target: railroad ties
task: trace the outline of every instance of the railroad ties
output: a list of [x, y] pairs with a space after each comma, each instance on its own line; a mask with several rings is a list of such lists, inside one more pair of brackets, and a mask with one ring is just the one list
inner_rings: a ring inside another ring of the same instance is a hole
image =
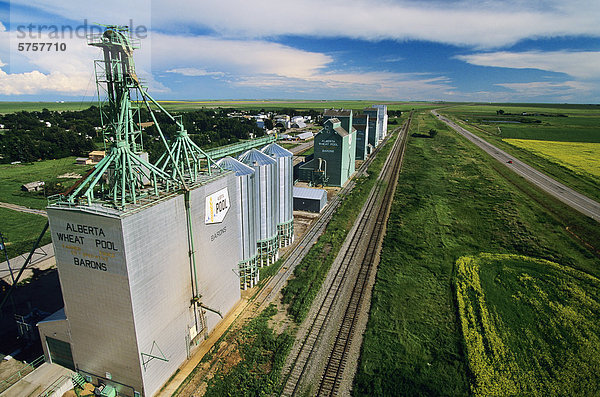
[[[364, 207], [359, 222], [351, 235], [349, 245], [340, 261], [336, 260], [330, 273], [334, 272], [334, 277], [327, 276], [324, 287], [326, 291], [322, 297], [316, 315], [309, 322], [301, 343], [294, 346], [291, 353], [292, 359], [284, 369], [283, 373], [284, 387], [282, 396], [292, 396], [298, 393], [304, 375], [308, 372], [309, 362], [319, 357], [312, 357], [317, 349], [317, 344], [323, 336], [335, 312], [344, 311], [331, 351], [326, 359], [325, 368], [320, 379], [317, 395], [338, 395], [340, 384], [345, 369], [357, 320], [361, 311], [364, 295], [383, 236], [396, 184], [397, 176], [401, 165], [410, 118], [403, 127], [402, 131], [384, 165], [381, 173]], [[343, 290], [342, 286], [352, 272], [352, 265], [360, 267], [353, 285], [344, 284], [352, 290], [347, 302], [340, 301]], [[368, 246], [364, 249], [364, 237], [371, 235]]]

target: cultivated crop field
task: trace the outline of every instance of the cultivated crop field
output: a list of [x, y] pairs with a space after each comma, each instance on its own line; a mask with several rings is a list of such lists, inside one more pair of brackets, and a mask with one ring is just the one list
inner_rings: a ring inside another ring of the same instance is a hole
[[478, 396], [501, 395], [595, 395], [600, 389], [600, 379], [596, 370], [600, 367], [600, 325], [597, 321], [600, 314], [600, 280], [590, 274], [549, 261], [520, 255], [498, 254], [481, 254], [476, 256], [461, 257], [457, 260], [455, 285], [461, 325], [465, 341], [468, 364], [474, 379], [472, 385], [473, 394]]
[[[340, 101], [334, 100], [330, 101], [310, 100], [236, 100], [226, 101], [200, 100], [196, 101], [168, 100], [160, 100], [159, 103], [169, 111], [183, 111], [196, 110], [204, 108], [232, 108], [246, 110], [258, 110], [262, 109], [269, 110], [287, 108], [302, 110], [313, 109], [319, 111], [328, 108], [339, 108], [359, 110], [377, 103], [388, 104], [388, 110], [395, 110], [408, 111], [412, 109], [433, 109], [447, 104], [420, 102], [400, 102], [356, 101]], [[21, 111], [40, 111], [45, 108], [52, 110], [81, 110], [86, 109], [93, 105], [97, 105], [97, 101], [75, 101], [62, 103], [52, 102], [0, 102], [0, 113], [11, 113]]]
[[[588, 355], [590, 343], [600, 338], [600, 328], [588, 323], [565, 324], [570, 307], [574, 316], [588, 315], [591, 322], [599, 319], [598, 297], [587, 280], [596, 280], [600, 272], [600, 229], [597, 222], [592, 221], [532, 187], [464, 139], [427, 114], [421, 113], [412, 123], [413, 133], [420, 124], [421, 137], [410, 136], [387, 229], [354, 388], [354, 395], [468, 395], [480, 390], [485, 396], [490, 389], [480, 389], [481, 377], [473, 376], [473, 367], [489, 359], [488, 344], [483, 351], [469, 350], [470, 340], [463, 331], [457, 296], [457, 284], [476, 283], [476, 278], [458, 278], [457, 261], [464, 257], [478, 258], [482, 252], [523, 257], [528, 259], [501, 262], [514, 268], [516, 273], [481, 265], [480, 283], [485, 296], [468, 294], [469, 302], [480, 303], [480, 297], [488, 308], [503, 321], [493, 326], [500, 331], [502, 347], [513, 356], [518, 368], [510, 376], [538, 380], [540, 393], [547, 395], [570, 395], [566, 379], [547, 366], [564, 355], [571, 354], [557, 369], [569, 374], [585, 373], [588, 390], [600, 382], [600, 377]], [[522, 318], [503, 316], [524, 302], [538, 302], [543, 310], [533, 315], [531, 307], [524, 305]], [[536, 285], [521, 286], [517, 278], [523, 272], [536, 279]], [[564, 345], [540, 342], [547, 332], [560, 341]], [[524, 352], [538, 346], [539, 350], [530, 362]], [[423, 132], [433, 128], [439, 132], [434, 138], [424, 137]], [[502, 377], [484, 384], [502, 387]], [[508, 387], [496, 395], [516, 395]], [[518, 390], [530, 390], [530, 382], [521, 379], [524, 388]], [[539, 323], [551, 316], [555, 316], [555, 322]], [[558, 316], [559, 304], [564, 306], [564, 316]], [[520, 339], [531, 339], [523, 346], [516, 344]], [[509, 300], [521, 293], [521, 302]], [[582, 241], [593, 242], [585, 247]], [[587, 340], [576, 335], [588, 335]], [[566, 284], [558, 282], [563, 276]]]
[[574, 142], [568, 142], [546, 141], [519, 139], [505, 139], [504, 141], [512, 145], [529, 151], [552, 162], [562, 165], [580, 174], [600, 180], [600, 143]]
[[380, 103], [387, 104], [389, 111], [409, 111], [412, 109], [432, 109], [448, 105], [444, 104], [423, 102], [389, 102], [367, 101], [310, 101], [292, 100], [288, 101], [282, 100], [250, 100], [246, 101], [159, 101], [161, 105], [170, 111], [178, 111], [195, 110], [203, 108], [232, 108], [244, 110], [256, 110], [265, 109], [266, 111], [273, 110], [287, 109], [306, 110], [312, 109], [320, 112], [324, 109], [328, 108], [361, 110], [374, 104]]
[[93, 105], [98, 105], [98, 101], [76, 101], [59, 103], [61, 102], [18, 102], [0, 101], [0, 113], [12, 113], [22, 111], [40, 111], [45, 108], [51, 111], [58, 111], [69, 110], [74, 111], [86, 109]]
[[[466, 128], [506, 151], [577, 191], [600, 202], [600, 190], [598, 186], [598, 180], [589, 170], [590, 166], [585, 158], [596, 159], [600, 158], [600, 105], [570, 105], [550, 104], [546, 105], [536, 104], [495, 104], [491, 105], [462, 105], [443, 108], [441, 112], [452, 117]], [[575, 143], [580, 144], [584, 151], [580, 159], [574, 159], [571, 150], [576, 147]], [[527, 144], [524, 140], [541, 141], [548, 141], [548, 143]], [[589, 168], [584, 172], [582, 168]]]

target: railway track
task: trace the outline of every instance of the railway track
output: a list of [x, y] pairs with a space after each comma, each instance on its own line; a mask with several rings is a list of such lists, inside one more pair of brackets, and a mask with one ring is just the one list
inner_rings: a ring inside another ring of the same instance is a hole
[[[282, 266], [283, 271], [281, 271], [274, 276], [265, 287], [261, 289], [254, 299], [259, 311], [263, 310], [267, 306], [274, 300], [292, 274], [295, 268], [303, 259], [325, 229], [333, 215], [345, 196], [352, 190], [356, 183], [356, 177], [365, 173], [377, 154], [384, 145], [380, 144], [357, 171], [355, 177], [350, 180], [328, 204], [322, 213], [306, 232], [301, 240], [289, 254]], [[382, 142], [387, 142], [391, 134], [389, 134]]]
[[[283, 371], [284, 386], [282, 396], [290, 396], [297, 394], [303, 378], [313, 357], [318, 350], [318, 342], [322, 340], [331, 320], [340, 309], [344, 312], [333, 346], [326, 360], [325, 369], [318, 387], [318, 395], [336, 395], [345, 369], [349, 350], [353, 339], [355, 326], [364, 298], [365, 291], [385, 230], [385, 226], [395, 189], [398, 172], [402, 161], [410, 119], [402, 127], [401, 133], [388, 157], [376, 184], [366, 202], [358, 224], [349, 237], [349, 244], [340, 260], [335, 262], [330, 272], [333, 276], [328, 278], [324, 287], [326, 292], [321, 294], [317, 302], [319, 308], [309, 321], [304, 333], [300, 337], [301, 342], [295, 344], [288, 362]], [[351, 287], [352, 291], [346, 303], [341, 297], [347, 288], [355, 264], [361, 266]], [[363, 242], [366, 235], [372, 236], [365, 250]]]

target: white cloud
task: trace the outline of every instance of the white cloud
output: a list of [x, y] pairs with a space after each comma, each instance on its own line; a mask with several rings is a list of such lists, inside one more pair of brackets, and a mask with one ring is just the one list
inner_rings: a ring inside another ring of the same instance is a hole
[[456, 56], [456, 58], [471, 64], [481, 66], [523, 69], [528, 68], [555, 72], [564, 73], [576, 78], [585, 79], [595, 79], [600, 78], [600, 51], [548, 51], [506, 52], [502, 52], [482, 53], [467, 55]]
[[176, 26], [207, 27], [224, 36], [264, 38], [286, 35], [294, 35], [318, 37], [345, 37], [372, 40], [388, 39], [401, 40], [412, 39], [489, 48], [511, 44], [525, 38], [552, 37], [568, 35], [585, 35], [600, 36], [600, 27], [597, 22], [600, 17], [600, 3], [587, 1], [542, 1], [532, 2], [510, 1], [481, 2], [467, 1], [448, 2], [434, 1], [400, 1], [330, 0], [325, 2], [318, 0], [266, 0], [259, 2], [235, 1], [205, 2], [192, 2], [185, 0], [175, 0], [168, 3], [156, 2], [153, 6], [154, 26], [172, 28]]
[[271, 74], [283, 76], [303, 78], [310, 75], [330, 64], [333, 60], [330, 56], [321, 53], [304, 51], [276, 43], [258, 40], [232, 40], [203, 36], [168, 35], [154, 32], [150, 37], [150, 43], [152, 50], [152, 65], [155, 70], [194, 68], [199, 65], [208, 70], [230, 73], [257, 74]]
[[515, 91], [519, 94], [529, 97], [538, 97], [542, 96], [561, 97], [577, 95], [594, 90], [595, 86], [591, 84], [588, 84], [576, 81], [568, 81], [564, 82], [537, 82], [515, 83], [498, 83], [497, 86], [501, 86]]
[[398, 100], [407, 98], [420, 99], [442, 98], [446, 92], [455, 88], [446, 77], [428, 77], [420, 75], [385, 72], [356, 72], [352, 73], [330, 72], [322, 72], [303, 79], [265, 75], [245, 76], [230, 82], [233, 86], [276, 89], [282, 92], [311, 94], [317, 96], [325, 91], [334, 92], [340, 97], [370, 99], [381, 99]]
[[224, 76], [224, 72], [210, 72], [206, 70], [192, 67], [186, 67], [182, 68], [176, 68], [165, 71], [168, 73], [172, 73], [181, 74], [181, 75], [194, 77], [201, 76], [215, 76], [220, 77]]
[[[102, 52], [96, 47], [89, 46], [86, 39], [74, 36], [57, 39], [48, 37], [48, 31], [35, 40], [25, 40], [19, 37], [17, 31], [6, 31], [4, 26], [0, 24], [0, 46], [4, 51], [0, 52], [2, 59], [10, 59], [9, 65], [0, 61], [0, 94], [5, 95], [56, 93], [73, 96], [81, 96], [92, 97], [96, 95], [94, 71], [94, 60], [102, 58]], [[155, 92], [167, 92], [168, 88], [157, 82], [148, 71], [151, 70], [151, 54], [150, 47], [136, 52], [135, 58], [137, 75]], [[51, 50], [37, 51], [18, 51], [18, 43], [34, 42], [64, 43], [66, 47], [64, 51], [51, 47]]]
[[[62, 51], [54, 47], [49, 51], [18, 51], [18, 42], [29, 42], [29, 40], [19, 40], [14, 32], [8, 32], [2, 24], [0, 30], [0, 45], [3, 49], [2, 54], [3, 59], [11, 61], [9, 63], [1, 62], [0, 79], [0, 94], [6, 95], [36, 94], [41, 92], [52, 93], [57, 93], [69, 95], [83, 95], [88, 88], [93, 93], [92, 80], [93, 65], [90, 60], [95, 52], [86, 45], [84, 40], [73, 38], [66, 38], [60, 42], [66, 44], [66, 50]], [[38, 42], [49, 42], [46, 36], [42, 36]]]
[[80, 75], [74, 76], [59, 72], [54, 72], [47, 74], [42, 73], [36, 70], [31, 72], [8, 74], [0, 69], [0, 95], [9, 95], [36, 94], [42, 92], [53, 92], [71, 95], [76, 94], [81, 94], [87, 83], [87, 79]]
[[388, 39], [399, 40], [413, 39], [486, 48], [505, 46], [526, 38], [557, 37], [579, 35], [600, 37], [600, 2], [585, 0], [544, 0], [529, 2], [516, 0], [494, 1], [430, 1], [390, 0], [377, 2], [366, 0], [265, 0], [254, 2], [237, 0], [205, 1], [174, 0], [167, 2], [136, 0], [126, 2], [110, 0], [100, 3], [95, 7], [79, 0], [63, 0], [50, 3], [45, 0], [12, 0], [79, 21], [94, 14], [94, 21], [124, 23], [128, 18], [123, 16], [144, 14], [137, 20], [148, 25], [150, 14], [153, 27], [169, 31], [200, 28], [208, 28], [220, 35], [233, 38], [267, 38], [288, 35], [319, 37], [345, 37], [372, 40]]
[[[448, 78], [423, 74], [389, 72], [385, 71], [348, 71], [330, 70], [337, 65], [331, 56], [320, 53], [301, 50], [275, 43], [259, 40], [249, 40], [245, 41], [201, 36], [178, 36], [153, 33], [151, 39], [153, 60], [152, 64], [154, 69], [191, 76], [217, 76], [235, 87], [249, 87], [259, 89], [277, 89], [283, 92], [321, 93], [325, 90], [332, 90], [341, 96], [352, 97], [395, 99], [418, 96], [422, 98], [440, 97], [444, 91], [453, 89]], [[206, 69], [197, 68], [193, 65], [204, 65]], [[186, 51], [177, 51], [182, 48]]]

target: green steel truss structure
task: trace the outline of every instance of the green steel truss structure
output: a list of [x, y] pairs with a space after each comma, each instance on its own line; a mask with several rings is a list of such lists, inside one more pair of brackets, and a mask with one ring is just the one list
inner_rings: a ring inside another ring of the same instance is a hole
[[[110, 145], [106, 151], [106, 155], [84, 179], [74, 187], [64, 199], [71, 204], [91, 204], [96, 202], [122, 209], [128, 204], [138, 204], [140, 199], [148, 197], [159, 197], [165, 193], [180, 190], [189, 190], [189, 186], [198, 181], [201, 174], [212, 175], [214, 163], [211, 158], [190, 139], [184, 127], [180, 116], [174, 117], [152, 98], [137, 76], [133, 59], [133, 51], [139, 47], [139, 42], [131, 37], [127, 27], [117, 26], [107, 26], [105, 32], [88, 36], [88, 44], [103, 49], [103, 59], [95, 61], [96, 82], [105, 142]], [[151, 117], [166, 151], [156, 165], [149, 162], [143, 152], [142, 131], [142, 105]], [[168, 143], [151, 106], [155, 106], [176, 124], [178, 128], [177, 136]]]

